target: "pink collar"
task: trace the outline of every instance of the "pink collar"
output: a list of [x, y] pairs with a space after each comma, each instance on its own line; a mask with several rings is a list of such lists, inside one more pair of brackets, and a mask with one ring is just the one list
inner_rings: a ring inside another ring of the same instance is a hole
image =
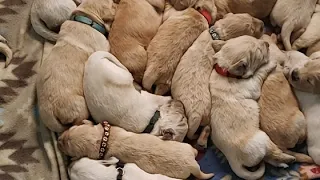
[[226, 69], [221, 67], [217, 64], [216, 65], [215, 63], [214, 68], [218, 74], [222, 75], [222, 76], [234, 78], [238, 78], [238, 79], [242, 77], [240, 77], [232, 74]]

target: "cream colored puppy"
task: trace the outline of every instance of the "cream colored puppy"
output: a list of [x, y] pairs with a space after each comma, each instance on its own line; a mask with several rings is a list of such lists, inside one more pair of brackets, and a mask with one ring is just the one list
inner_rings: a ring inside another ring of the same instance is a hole
[[294, 88], [295, 93], [298, 99], [300, 107], [306, 118], [307, 122], [308, 138], [307, 137], [308, 153], [313, 159], [316, 164], [320, 165], [320, 140], [319, 142], [320, 132], [319, 130], [320, 126], [320, 83], [319, 79], [320, 69], [320, 60], [311, 60], [303, 54], [296, 51], [287, 52], [287, 53], [289, 60], [285, 65], [288, 70], [290, 71], [286, 71], [290, 83]]
[[305, 32], [296, 40], [294, 42], [292, 46], [293, 51], [294, 50], [298, 50], [303, 48], [307, 48], [319, 41], [320, 41], [320, 35], [319, 31], [320, 21], [320, 12], [316, 13], [314, 13], [308, 26], [307, 27]]
[[[263, 84], [260, 97], [258, 102], [260, 109], [260, 127], [270, 138], [277, 146], [285, 152], [294, 156], [297, 162], [313, 163], [313, 161], [308, 155], [293, 152], [286, 149], [295, 147], [297, 143], [303, 143], [307, 136], [307, 123], [303, 114], [299, 109], [298, 103], [289, 83], [283, 73], [282, 67], [280, 65], [283, 61], [287, 61], [287, 56], [276, 46], [277, 38], [275, 34], [271, 36], [265, 35], [261, 38], [270, 44], [270, 59], [276, 60], [278, 64], [277, 68], [269, 75]], [[280, 86], [282, 90], [278, 90]]]
[[270, 15], [270, 19], [273, 26], [277, 25], [282, 27], [281, 32], [281, 38], [286, 50], [292, 50], [290, 39], [291, 35], [295, 37], [299, 37], [306, 29], [311, 19], [312, 14], [314, 13], [315, 7], [317, 0], [297, 0], [293, 1], [289, 0], [277, 0], [277, 1]]
[[183, 141], [188, 128], [187, 124], [187, 120], [184, 114], [184, 108], [181, 102], [173, 100], [172, 101], [170, 96], [165, 97], [152, 94], [145, 91], [138, 92], [134, 87], [133, 82], [133, 78], [129, 71], [111, 54], [107, 52], [99, 51], [92, 54], [85, 66], [84, 79], [84, 94], [90, 112], [94, 120], [98, 123], [107, 120], [112, 124], [123, 128], [131, 132], [141, 133], [146, 129], [151, 122], [157, 115], [157, 111], [160, 111], [160, 117], [156, 117], [160, 120], [155, 122], [154, 127], [150, 133], [158, 136], [163, 135], [167, 140], [167, 138], [179, 141]]
[[[147, 50], [148, 60], [142, 83], [144, 88], [150, 92], [160, 95], [164, 95], [170, 91], [172, 78], [178, 64], [183, 55], [201, 33], [206, 29], [215, 21], [216, 9], [205, 9], [208, 7], [215, 7], [214, 2], [210, 0], [211, 4], [204, 6], [204, 15], [203, 15], [192, 8], [189, 8], [183, 11], [176, 11], [172, 12], [169, 5], [167, 5], [164, 17], [165, 21], [160, 27], [156, 35], [150, 43]], [[203, 3], [203, 0], [198, 0], [195, 6], [198, 6], [198, 3]], [[210, 16], [208, 18], [206, 13]], [[171, 15], [167, 15], [168, 12]]]
[[116, 7], [112, 0], [85, 0], [73, 13], [79, 19], [89, 18], [96, 23], [94, 27], [100, 27], [101, 32], [86, 24], [80, 22], [68, 20], [62, 25], [57, 42], [48, 56], [44, 61], [38, 75], [37, 84], [37, 93], [40, 117], [46, 126], [51, 130], [55, 132], [62, 132], [67, 127], [64, 125], [80, 123], [83, 119], [87, 119], [89, 115], [83, 92], [83, 76], [85, 63], [93, 52], [101, 50], [108, 51], [110, 48], [109, 43], [102, 31], [102, 30], [109, 31], [112, 22], [115, 14]]
[[[174, 178], [187, 179], [191, 174], [200, 179], [210, 179], [214, 174], [206, 174], [201, 171], [200, 167], [195, 159], [197, 151], [188, 144], [172, 141], [164, 141], [154, 136], [147, 134], [137, 134], [125, 131], [124, 129], [115, 126], [111, 126], [109, 133], [109, 137], [107, 143], [107, 149], [105, 153], [105, 159], [113, 156], [125, 163], [134, 163], [145, 172], [153, 174], [162, 174]], [[75, 158], [88, 157], [92, 159], [99, 159], [99, 151], [102, 137], [104, 133], [104, 127], [100, 124], [94, 126], [87, 121], [85, 125], [75, 126], [64, 132], [59, 138], [59, 147], [65, 154]]]
[[0, 53], [2, 53], [6, 58], [5, 63], [5, 67], [7, 67], [10, 63], [12, 59], [13, 54], [12, 51], [8, 45], [8, 43], [6, 39], [2, 36], [0, 34]]
[[116, 164], [120, 161], [113, 157], [106, 160], [93, 160], [85, 157], [72, 163], [69, 167], [68, 172], [71, 180], [117, 180], [117, 176], [121, 173], [119, 170], [123, 170], [123, 175], [121, 176], [122, 180], [179, 180], [174, 178], [170, 178], [166, 176], [158, 174], [151, 174], [147, 173], [139, 168], [136, 164], [131, 163], [125, 164], [123, 168], [117, 169], [118, 168]]
[[44, 38], [49, 40], [52, 41], [56, 41], [58, 38], [58, 33], [54, 31], [59, 31], [60, 27], [64, 22], [70, 18], [72, 11], [76, 9], [76, 3], [72, 0], [34, 0], [32, 5], [30, 17], [31, 17], [31, 23], [35, 31]]
[[306, 54], [308, 56], [312, 55], [313, 53], [318, 52], [320, 51], [320, 39], [319, 41], [309, 47], [308, 48]]
[[247, 14], [235, 14], [229, 13], [222, 19], [216, 22], [213, 27], [202, 32], [202, 33], [182, 57], [173, 76], [172, 82], [171, 93], [174, 99], [180, 100], [183, 103], [186, 110], [186, 114], [188, 119], [189, 130], [187, 135], [189, 139], [198, 138], [194, 135], [200, 125], [204, 126], [209, 124], [210, 120], [211, 101], [209, 89], [209, 78], [213, 68], [214, 62], [212, 57], [215, 53], [215, 50], [219, 50], [219, 46], [223, 45], [225, 41], [213, 40], [212, 35], [217, 35], [216, 39], [227, 40], [243, 35], [247, 35], [254, 36], [258, 38], [263, 34], [263, 22]]
[[[267, 42], [248, 36], [242, 36], [230, 40], [225, 44], [219, 52], [214, 55], [215, 67], [210, 78], [210, 88], [212, 104], [211, 115], [211, 127], [212, 131], [211, 136], [213, 142], [223, 153], [226, 157], [233, 171], [240, 177], [246, 179], [257, 179], [262, 177], [265, 171], [265, 166], [262, 160], [266, 160], [273, 165], [283, 167], [287, 167], [286, 163], [293, 162], [295, 158], [282, 152], [270, 139], [267, 134], [259, 129], [259, 107], [257, 101], [260, 96], [261, 87], [268, 74], [275, 68], [276, 62], [269, 59], [269, 46]], [[245, 167], [251, 167], [260, 164], [259, 168], [253, 172], [246, 169]]]
[[123, 65], [128, 68], [128, 69], [133, 76], [135, 81], [141, 85], [143, 76], [147, 62], [147, 52], [146, 50], [151, 40], [155, 35], [157, 33], [158, 29], [162, 22], [162, 18], [165, 5], [165, 0], [121, 0], [119, 4], [115, 19], [110, 32], [110, 37], [111, 53], [116, 56]]

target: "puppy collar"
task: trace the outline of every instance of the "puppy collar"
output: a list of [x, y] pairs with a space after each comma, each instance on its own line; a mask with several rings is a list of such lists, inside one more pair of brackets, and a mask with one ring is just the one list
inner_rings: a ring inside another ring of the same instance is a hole
[[116, 169], [118, 172], [117, 180], [122, 180], [122, 178], [124, 174], [125, 173], [123, 169], [124, 169], [125, 164], [123, 162], [119, 161], [116, 165]]
[[102, 121], [104, 122], [101, 122], [102, 127], [103, 125], [104, 131], [103, 136], [101, 142], [99, 152], [99, 159], [103, 159], [107, 150], [107, 142], [110, 134], [109, 132], [111, 127], [109, 123], [106, 121]]
[[212, 19], [212, 18], [209, 11], [205, 9], [201, 10], [199, 10], [199, 13], [203, 15], [206, 19], [209, 25], [210, 23], [211, 25]]
[[212, 25], [209, 29], [209, 32], [213, 40], [221, 40], [220, 37], [220, 36], [216, 30], [215, 30], [213, 26]]
[[214, 67], [217, 73], [223, 76], [228, 77], [240, 79], [240, 77], [232, 74], [226, 69], [221, 67], [217, 64], [215, 64]]
[[101, 33], [102, 33], [107, 39], [109, 34], [104, 26], [105, 25], [102, 25], [85, 16], [79, 15], [73, 15], [72, 17], [71, 15], [71, 20], [85, 24], [89, 25], [90, 26]]
[[144, 133], [151, 133], [152, 129], [153, 130], [155, 123], [159, 120], [160, 116], [160, 111], [157, 110], [154, 114], [152, 118], [151, 118], [149, 123], [148, 125], [143, 132]]

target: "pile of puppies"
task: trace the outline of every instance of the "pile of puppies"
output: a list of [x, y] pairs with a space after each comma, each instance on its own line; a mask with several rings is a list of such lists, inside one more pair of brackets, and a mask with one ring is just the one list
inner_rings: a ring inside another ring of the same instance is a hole
[[[118, 178], [127, 179], [185, 179], [192, 175], [200, 179], [210, 179], [214, 174], [204, 174], [195, 159], [199, 151], [183, 141], [186, 137], [205, 147], [210, 133], [213, 142], [225, 155], [233, 171], [240, 177], [246, 179], [260, 179], [265, 171], [264, 161], [277, 167], [286, 167], [294, 161], [320, 164], [320, 142], [317, 138], [317, 130], [320, 126], [319, 112], [320, 104], [320, 60], [320, 35], [317, 30], [320, 19], [320, 3], [315, 0], [254, 0], [249, 2], [245, 0], [86, 0], [79, 1], [61, 0], [35, 0], [31, 11], [31, 22], [37, 33], [49, 40], [56, 42], [52, 50], [43, 63], [37, 79], [37, 92], [40, 115], [43, 122], [52, 131], [62, 133], [59, 138], [59, 149], [76, 161], [70, 165], [69, 174], [72, 179], [114, 179]], [[270, 16], [271, 24], [282, 27], [280, 36], [264, 34], [264, 22], [259, 20]], [[310, 156], [287, 150], [307, 139]], [[126, 164], [122, 170], [119, 164], [117, 159]], [[258, 166], [255, 171], [249, 171], [247, 167]], [[296, 50], [307, 48], [306, 55]], [[280, 50], [282, 40], [286, 51]], [[198, 129], [202, 129], [200, 135], [196, 133]], [[91, 116], [93, 121], [88, 120]]]

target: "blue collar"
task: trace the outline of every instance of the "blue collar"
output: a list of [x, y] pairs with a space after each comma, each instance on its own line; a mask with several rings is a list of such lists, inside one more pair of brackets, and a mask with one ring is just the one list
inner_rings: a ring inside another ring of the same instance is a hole
[[104, 26], [100, 24], [85, 16], [79, 15], [73, 15], [72, 17], [71, 15], [71, 20], [76, 21], [81, 23], [86, 24], [90, 26], [101, 33], [102, 33], [107, 39], [109, 34]]

